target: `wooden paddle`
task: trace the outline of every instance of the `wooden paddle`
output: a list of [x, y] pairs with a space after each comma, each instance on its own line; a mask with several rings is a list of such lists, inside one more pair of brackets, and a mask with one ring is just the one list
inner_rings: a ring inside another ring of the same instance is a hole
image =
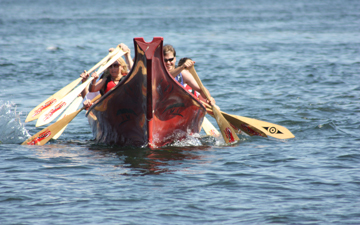
[[[58, 121], [65, 117], [65, 116], [70, 114], [76, 111], [79, 107], [79, 106], [82, 102], [83, 101], [83, 97], [82, 96], [78, 96], [70, 105], [58, 119], [57, 121]], [[54, 136], [52, 139], [56, 140], [59, 136], [60, 137], [64, 130], [66, 129], [67, 125], [55, 135]], [[100, 70], [105, 65], [101, 65], [98, 70]], [[86, 88], [88, 88], [87, 86]]]
[[[70, 105], [58, 119], [57, 121], [59, 121], [66, 116], [74, 112], [78, 109], [80, 104], [82, 103], [83, 99], [83, 97], [82, 96], [78, 96]], [[55, 140], [60, 137], [64, 130], [66, 129], [67, 125], [56, 134], [51, 138]]]
[[[246, 133], [251, 136], [259, 136], [266, 137], [268, 136], [273, 137], [279, 139], [285, 139], [294, 138], [295, 136], [286, 128], [282, 126], [275, 124], [255, 119], [246, 117], [228, 114], [224, 112], [221, 111], [221, 114], [228, 120], [231, 125], [235, 127], [240, 129]], [[214, 115], [213, 110], [212, 110], [210, 105], [204, 102], [203, 103], [206, 107], [210, 115], [214, 117]]]
[[[220, 112], [220, 111], [216, 105], [212, 106], [211, 106], [214, 113], [214, 115], [220, 129], [222, 135], [226, 143], [232, 143], [238, 141], [239, 141], [239, 139], [235, 132], [235, 130], [231, 127], [229, 123]], [[198, 75], [195, 70], [194, 66], [192, 66], [189, 70], [198, 84], [200, 88], [205, 95], [209, 101], [210, 97], [206, 91]]]
[[[55, 135], [70, 123], [85, 107], [82, 107], [82, 108], [66, 116], [62, 119], [49, 126], [45, 128], [28, 139], [21, 144], [23, 145], [43, 145], [45, 144]], [[94, 102], [101, 97], [101, 95], [97, 95], [91, 102], [93, 103]]]
[[221, 134], [220, 133], [206, 117], [205, 116], [202, 124], [202, 127], [206, 134], [214, 137], [220, 137]]
[[[61, 99], [58, 103], [53, 105], [49, 108], [41, 115], [37, 121], [36, 126], [37, 127], [50, 123], [53, 120], [63, 112], [67, 106], [69, 106], [72, 101], [84, 90], [84, 88], [88, 86], [93, 79], [93, 77], [92, 77], [83, 83], [73, 90], [67, 95]], [[125, 54], [125, 52], [120, 49], [117, 54], [112, 57], [106, 64], [96, 72], [100, 74], [116, 61], [117, 59]]]
[[[25, 121], [26, 122], [32, 121], [38, 119], [45, 110], [52, 105], [57, 102], [65, 96], [74, 88], [80, 83], [82, 78], [78, 78], [72, 82], [41, 103], [32, 110], [29, 113]], [[120, 46], [117, 46], [114, 51], [111, 52], [105, 57], [101, 60], [88, 71], [90, 73], [92, 72], [105, 62], [111, 57], [118, 53], [119, 50], [121, 49]]]

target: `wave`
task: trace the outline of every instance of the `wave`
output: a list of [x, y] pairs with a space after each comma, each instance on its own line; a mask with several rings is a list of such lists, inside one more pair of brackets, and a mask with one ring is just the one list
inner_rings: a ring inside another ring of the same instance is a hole
[[17, 144], [21, 143], [26, 140], [30, 136], [27, 130], [25, 129], [24, 124], [21, 123], [20, 118], [21, 112], [17, 112], [16, 110], [16, 106], [14, 103], [8, 102], [2, 103], [4, 102], [0, 101], [0, 144]]

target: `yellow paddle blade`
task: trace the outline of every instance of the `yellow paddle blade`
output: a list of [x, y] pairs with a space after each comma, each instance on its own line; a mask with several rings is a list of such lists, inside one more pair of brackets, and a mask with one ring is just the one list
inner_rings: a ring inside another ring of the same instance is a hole
[[220, 137], [221, 134], [220, 133], [209, 120], [208, 120], [205, 116], [202, 124], [202, 127], [206, 134], [214, 137]]
[[[238, 126], [235, 124], [247, 124], [249, 129], [253, 129], [253, 130], [271, 137], [279, 139], [285, 139], [294, 138], [295, 136], [286, 128], [282, 126], [275, 124], [255, 119], [241, 116], [233, 115], [222, 112], [222, 113], [226, 119], [227, 118], [229, 122], [236, 126]], [[242, 129], [246, 130], [247, 128], [246, 127]]]
[[78, 78], [51, 96], [33, 109], [28, 115], [25, 121], [26, 122], [32, 121], [38, 119], [44, 111], [50, 107], [52, 105], [57, 102], [65, 96], [75, 87], [81, 82], [81, 78]]
[[[228, 120], [231, 125], [241, 130], [250, 136], [259, 136], [266, 137], [268, 136], [273, 137], [279, 139], [285, 139], [294, 138], [295, 136], [286, 128], [280, 125], [275, 124], [255, 119], [246, 117], [228, 114], [224, 112], [221, 111], [221, 114], [226, 118], [224, 119]], [[202, 102], [205, 106], [210, 115], [214, 117], [213, 112], [211, 108], [211, 106], [204, 102]]]
[[45, 128], [28, 139], [21, 144], [23, 145], [43, 145], [47, 143], [47, 142], [70, 122], [80, 113], [83, 108], [82, 108], [58, 121], [55, 123]]
[[[21, 144], [23, 145], [42, 145], [46, 144], [49, 140], [61, 130], [69, 124], [84, 108], [84, 107], [66, 116], [60, 120], [49, 126], [45, 128], [28, 139]], [[99, 99], [102, 95], [98, 95], [91, 101], [92, 103]]]
[[224, 117], [219, 110], [215, 104], [212, 109], [214, 113], [214, 115], [220, 129], [220, 131], [224, 139], [227, 144], [230, 143], [236, 142], [240, 140], [236, 134], [235, 130], [234, 129]]

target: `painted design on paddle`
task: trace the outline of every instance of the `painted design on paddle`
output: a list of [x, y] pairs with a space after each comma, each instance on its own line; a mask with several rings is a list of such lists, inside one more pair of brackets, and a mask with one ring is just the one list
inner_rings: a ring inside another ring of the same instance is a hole
[[27, 141], [27, 145], [37, 145], [39, 142], [48, 137], [51, 135], [51, 131], [49, 130], [45, 130], [45, 131], [39, 134], [39, 136], [28, 142]]
[[50, 99], [50, 100], [45, 103], [45, 104], [35, 111], [32, 117], [36, 116], [37, 115], [43, 111], [45, 109], [57, 101], [56, 99]]
[[214, 129], [211, 129], [210, 132], [211, 136], [217, 136], [217, 134]]
[[230, 142], [234, 142], [235, 141], [231, 131], [229, 127], [227, 127], [224, 131], [224, 132], [226, 136], [229, 141]]
[[278, 128], [273, 127], [262, 127], [265, 129], [270, 133], [273, 134], [284, 134], [280, 131], [276, 129]]
[[229, 125], [234, 129], [237, 134], [241, 134], [242, 133], [241, 129], [231, 124]]
[[45, 115], [44, 120], [45, 121], [51, 117], [54, 113], [66, 105], [66, 102], [60, 102], [59, 104], [55, 106], [55, 108], [50, 111], [50, 112]]
[[243, 124], [241, 124], [241, 128], [247, 131], [248, 134], [249, 132], [250, 136], [264, 136], [260, 134], [261, 133], [256, 132], [247, 125]]

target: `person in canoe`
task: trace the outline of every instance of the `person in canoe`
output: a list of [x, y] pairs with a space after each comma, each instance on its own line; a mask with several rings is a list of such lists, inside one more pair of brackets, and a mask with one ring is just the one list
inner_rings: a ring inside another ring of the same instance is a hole
[[[193, 90], [198, 92], [205, 100], [207, 98], [200, 88], [196, 81], [193, 77], [191, 73], [186, 69], [189, 68], [195, 64], [196, 63], [189, 58], [184, 59], [178, 67], [175, 67], [176, 63], [176, 52], [172, 45], [166, 44], [168, 45], [164, 45], [163, 50], [164, 59], [165, 65], [169, 72], [180, 84], [184, 86], [186, 83]], [[206, 102], [210, 104], [215, 106], [215, 101], [211, 96], [208, 90], [206, 88], [206, 90], [210, 97], [209, 101]]]
[[[92, 98], [96, 97], [99, 93], [103, 95], [116, 86], [127, 74], [133, 65], [133, 61], [131, 57], [130, 50], [124, 43], [120, 44], [122, 50], [126, 52], [124, 56], [125, 56], [126, 64], [124, 59], [120, 58], [111, 65], [109, 67], [103, 74], [97, 82], [99, 75], [95, 72], [92, 74], [93, 80], [89, 87], [89, 90], [86, 88], [82, 93], [85, 99], [83, 103], [86, 108], [88, 108], [92, 105], [90, 102]], [[83, 82], [87, 80], [89, 76], [89, 74], [85, 72], [79, 75], [81, 76]], [[111, 52], [115, 49], [111, 48], [110, 47], [109, 52]]]

